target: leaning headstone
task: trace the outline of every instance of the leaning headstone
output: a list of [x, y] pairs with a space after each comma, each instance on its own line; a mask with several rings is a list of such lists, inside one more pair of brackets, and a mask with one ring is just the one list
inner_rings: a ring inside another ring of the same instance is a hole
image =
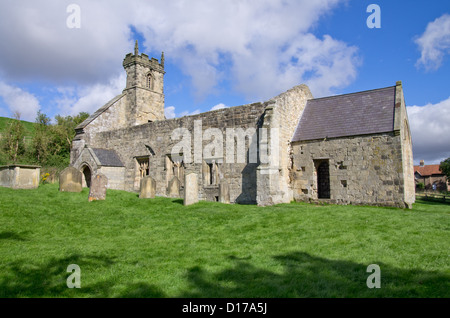
[[143, 177], [140, 182], [140, 193], [139, 198], [155, 198], [156, 192], [156, 182], [152, 177], [149, 176]]
[[172, 198], [179, 198], [180, 196], [180, 179], [179, 181], [178, 177], [174, 176], [169, 183], [168, 188], [168, 196]]
[[198, 202], [199, 201], [198, 196], [198, 185], [197, 174], [193, 173], [192, 173], [185, 176], [184, 198], [184, 204], [185, 206], [193, 204]]
[[68, 192], [81, 192], [82, 190], [82, 174], [80, 171], [73, 167], [68, 167], [61, 172], [59, 178], [59, 191]]
[[91, 180], [91, 185], [89, 195], [89, 201], [101, 200], [105, 200], [106, 196], [106, 188], [108, 181], [107, 177], [103, 174], [101, 173], [97, 173], [99, 174], [94, 175]]
[[229, 186], [228, 182], [226, 180], [222, 179], [220, 182], [219, 187], [219, 202], [223, 203], [228, 204], [230, 203], [230, 199]]

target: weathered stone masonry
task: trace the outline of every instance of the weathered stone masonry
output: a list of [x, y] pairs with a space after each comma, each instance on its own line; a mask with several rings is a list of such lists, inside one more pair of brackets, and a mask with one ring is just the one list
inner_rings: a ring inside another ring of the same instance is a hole
[[400, 137], [390, 133], [385, 134], [340, 138], [294, 144], [293, 185], [296, 200], [318, 200], [318, 186], [317, 171], [318, 165], [322, 162], [328, 163], [329, 170], [330, 194], [329, 198], [333, 203], [350, 204], [367, 204], [397, 206], [403, 206], [404, 202], [403, 196], [402, 157], [400, 142]]
[[[289, 202], [293, 200], [325, 200], [342, 204], [367, 204], [405, 207], [414, 202], [414, 182], [412, 160], [411, 139], [401, 83], [394, 87], [315, 100], [306, 85], [299, 85], [266, 102], [221, 109], [200, 114], [167, 120], [164, 116], [164, 54], [159, 61], [139, 52], [136, 44], [135, 54], [127, 54], [123, 64], [128, 77], [124, 91], [94, 113], [78, 127], [71, 154], [71, 165], [83, 172], [83, 185], [89, 187], [90, 177], [99, 172], [108, 178], [108, 188], [139, 192], [141, 178], [149, 176], [156, 181], [156, 196], [167, 196], [169, 183], [176, 177], [180, 182], [180, 197], [184, 196], [185, 176], [192, 173], [197, 174], [198, 199], [216, 201], [221, 197], [219, 190], [220, 182], [226, 183], [231, 203], [245, 203], [267, 205]], [[181, 140], [171, 140], [172, 132], [178, 128], [186, 128], [192, 137], [190, 145], [191, 158], [203, 154], [202, 150], [213, 141], [203, 134], [210, 128], [217, 128], [223, 139], [223, 153], [215, 153], [208, 157], [203, 156], [201, 162], [185, 163], [171, 156], [172, 149]], [[256, 162], [249, 162], [249, 150], [255, 141], [259, 151], [276, 138], [271, 129], [275, 129], [277, 133], [279, 162], [262, 162], [260, 151]], [[242, 134], [248, 133], [243, 152], [238, 154], [238, 142], [234, 135], [227, 135], [227, 128], [241, 129]], [[234, 144], [234, 164], [227, 161], [226, 143]], [[201, 150], [197, 149], [194, 138], [199, 138], [199, 133], [203, 140]], [[349, 120], [358, 129], [346, 129]], [[245, 159], [244, 163], [235, 163], [241, 154]], [[267, 135], [261, 135], [260, 128], [268, 129]]]
[[[332, 202], [344, 204], [363, 204], [405, 207], [411, 207], [415, 197], [412, 167], [412, 146], [401, 82], [394, 87], [315, 100], [308, 106], [316, 109], [307, 109], [307, 118], [302, 118], [293, 141], [293, 160], [291, 175], [295, 200], [307, 200], [328, 199]], [[327, 103], [336, 105], [340, 114], [336, 116], [333, 111], [322, 113], [318, 111], [328, 108]], [[328, 173], [326, 177], [320, 175], [319, 167], [328, 166]], [[320, 186], [325, 184], [329, 191], [321, 194]], [[371, 103], [365, 107], [360, 107], [366, 100]]]

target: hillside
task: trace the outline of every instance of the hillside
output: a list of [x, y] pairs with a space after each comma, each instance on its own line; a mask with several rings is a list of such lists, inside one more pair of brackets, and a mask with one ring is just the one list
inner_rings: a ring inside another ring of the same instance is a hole
[[[23, 124], [25, 131], [25, 136], [34, 136], [35, 130], [35, 123], [25, 121], [21, 120], [21, 121]], [[6, 130], [7, 126], [10, 122], [14, 121], [17, 119], [13, 119], [4, 117], [0, 117], [0, 134], [1, 134]]]

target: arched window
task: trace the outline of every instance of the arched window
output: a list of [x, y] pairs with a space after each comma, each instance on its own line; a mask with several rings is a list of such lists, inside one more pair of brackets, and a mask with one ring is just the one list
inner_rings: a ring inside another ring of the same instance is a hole
[[146, 87], [149, 89], [153, 89], [153, 78], [151, 73], [148, 73], [147, 76], [146, 83]]

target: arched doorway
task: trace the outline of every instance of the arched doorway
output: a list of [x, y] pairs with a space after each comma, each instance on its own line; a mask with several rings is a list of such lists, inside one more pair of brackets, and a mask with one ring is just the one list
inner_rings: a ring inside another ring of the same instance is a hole
[[88, 165], [85, 165], [81, 170], [83, 174], [82, 186], [90, 188], [91, 182], [91, 178], [92, 174], [91, 170]]
[[318, 198], [321, 199], [330, 199], [330, 180], [329, 169], [329, 165], [328, 161], [322, 161], [319, 165], [317, 169], [317, 174], [318, 194]]

